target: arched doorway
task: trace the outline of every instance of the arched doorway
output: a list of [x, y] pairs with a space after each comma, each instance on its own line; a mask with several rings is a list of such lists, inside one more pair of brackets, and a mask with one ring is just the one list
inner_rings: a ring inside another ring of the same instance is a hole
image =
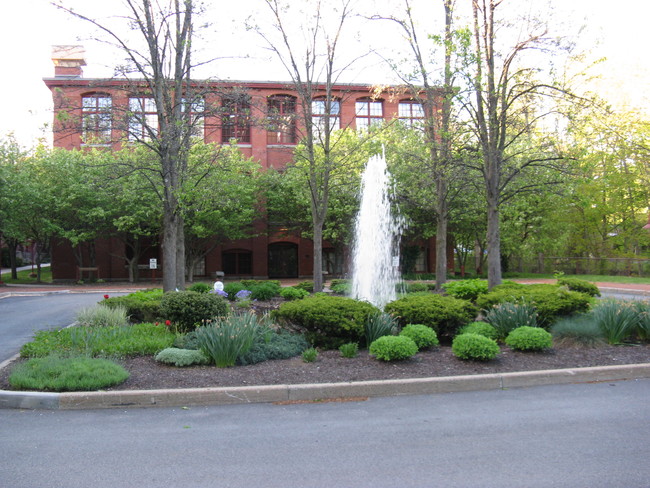
[[298, 245], [293, 243], [286, 242], [270, 243], [268, 249], [268, 272], [269, 278], [298, 278]]

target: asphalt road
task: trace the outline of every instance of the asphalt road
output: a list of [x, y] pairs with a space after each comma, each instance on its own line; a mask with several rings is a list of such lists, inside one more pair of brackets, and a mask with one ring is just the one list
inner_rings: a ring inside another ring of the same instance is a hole
[[148, 409], [77, 411], [36, 411], [0, 410], [0, 485], [14, 488], [193, 487], [282, 487], [341, 487], [550, 488], [641, 488], [650, 486], [650, 379], [610, 383], [599, 383], [405, 397], [379, 398], [355, 402], [278, 405], [264, 404], [178, 409]]
[[[17, 296], [0, 299], [0, 362], [8, 359], [18, 352], [23, 345], [29, 341], [37, 330], [62, 328], [74, 322], [77, 309], [97, 304], [103, 297], [104, 293], [60, 293], [41, 296]], [[112, 297], [121, 293], [111, 293]]]

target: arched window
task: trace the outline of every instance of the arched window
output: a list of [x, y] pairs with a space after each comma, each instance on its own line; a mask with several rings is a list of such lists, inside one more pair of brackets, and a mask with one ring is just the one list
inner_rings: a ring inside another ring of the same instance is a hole
[[280, 144], [296, 144], [296, 127], [295, 123], [296, 101], [295, 97], [287, 95], [276, 95], [268, 97], [267, 108], [267, 142], [269, 145]]
[[356, 120], [356, 126], [357, 130], [361, 130], [369, 128], [369, 127], [383, 123], [383, 102], [379, 100], [375, 100], [368, 98], [361, 99], [358, 99], [355, 104]]
[[326, 122], [329, 116], [330, 131], [340, 129], [340, 101], [335, 99], [330, 99], [328, 108], [327, 99], [325, 98], [318, 98], [312, 101], [312, 123], [316, 133], [324, 133], [326, 128]]
[[222, 134], [221, 141], [224, 143], [229, 143], [234, 139], [238, 143], [250, 143], [250, 113], [250, 97], [243, 95], [233, 95], [231, 96], [224, 96], [222, 100]]
[[95, 93], [82, 96], [82, 139], [85, 144], [106, 144], [111, 142], [112, 116], [111, 112], [112, 106], [112, 100], [109, 94]]
[[404, 100], [399, 102], [398, 109], [398, 117], [405, 125], [412, 126], [420, 124], [424, 118], [424, 109], [421, 103], [411, 100]]

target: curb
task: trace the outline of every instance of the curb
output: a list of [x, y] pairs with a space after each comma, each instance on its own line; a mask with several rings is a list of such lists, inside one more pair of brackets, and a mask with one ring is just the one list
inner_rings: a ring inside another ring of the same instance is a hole
[[501, 389], [563, 384], [616, 381], [650, 378], [650, 363], [643, 364], [548, 370], [537, 371], [396, 380], [387, 380], [335, 383], [182, 389], [131, 391], [70, 392], [64, 393], [20, 392], [0, 390], [0, 408], [58, 410], [198, 406], [212, 406], [259, 403], [315, 402], [331, 400], [361, 399], [407, 395], [418, 395]]

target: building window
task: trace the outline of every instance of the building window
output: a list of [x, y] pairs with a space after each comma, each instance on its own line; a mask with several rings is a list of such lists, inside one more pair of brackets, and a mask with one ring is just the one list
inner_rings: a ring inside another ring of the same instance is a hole
[[110, 96], [103, 94], [95, 94], [82, 97], [82, 139], [85, 144], [106, 144], [111, 142], [111, 115], [112, 101]]
[[222, 264], [225, 275], [248, 275], [252, 274], [252, 252], [247, 250], [230, 250], [222, 252]]
[[375, 101], [371, 99], [361, 99], [356, 101], [355, 105], [356, 117], [356, 126], [357, 130], [362, 130], [383, 123], [383, 103], [380, 101]]
[[193, 136], [203, 139], [204, 135], [205, 102], [202, 97], [197, 97], [193, 99], [187, 99], [183, 98], [181, 101], [182, 105], [181, 106], [184, 118], [191, 128], [191, 132]]
[[234, 139], [238, 143], [250, 143], [250, 116], [251, 112], [250, 107], [250, 99], [246, 96], [234, 96], [232, 97], [224, 97], [222, 101], [222, 134], [221, 141], [224, 143], [229, 143]]
[[408, 126], [412, 126], [420, 124], [424, 118], [424, 110], [423, 105], [419, 103], [414, 101], [400, 101], [398, 107], [398, 117], [404, 124]]
[[328, 112], [327, 107], [327, 100], [323, 98], [312, 101], [312, 122], [315, 132], [319, 134], [324, 134], [326, 129], [326, 121], [329, 114], [330, 131], [340, 129], [340, 102], [337, 100], [330, 100], [330, 108]]
[[129, 101], [128, 126], [129, 133], [128, 137], [130, 141], [136, 141], [149, 140], [157, 134], [158, 130], [158, 116], [154, 99], [149, 97], [130, 97]]
[[267, 143], [271, 145], [278, 144], [296, 144], [296, 127], [295, 122], [296, 98], [288, 95], [277, 95], [269, 97], [267, 106], [268, 112]]

